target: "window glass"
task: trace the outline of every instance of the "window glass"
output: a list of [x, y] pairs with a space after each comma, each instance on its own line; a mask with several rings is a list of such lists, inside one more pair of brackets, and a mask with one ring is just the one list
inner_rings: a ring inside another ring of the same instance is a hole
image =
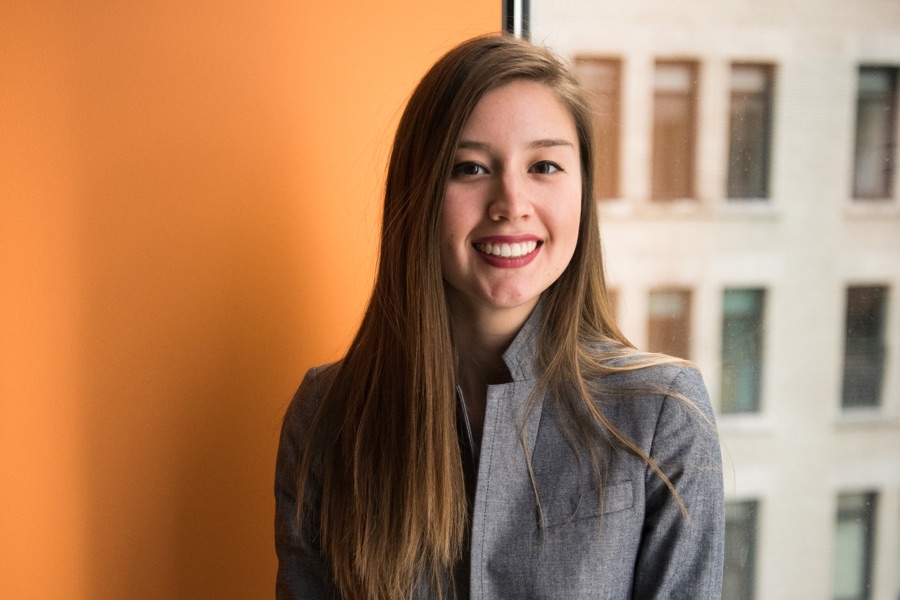
[[834, 600], [866, 600], [870, 599], [872, 563], [873, 529], [876, 505], [876, 495], [872, 493], [840, 494], [838, 501], [834, 549]]
[[855, 198], [887, 198], [892, 195], [893, 173], [895, 164], [894, 135], [897, 108], [896, 95], [898, 69], [894, 67], [860, 67], [858, 75], [857, 97], [856, 134], [853, 192]]
[[689, 355], [690, 341], [690, 303], [691, 295], [689, 290], [668, 289], [652, 291], [649, 298], [648, 345], [649, 350], [653, 352], [659, 352], [687, 359]]
[[879, 406], [884, 372], [885, 352], [884, 334], [886, 310], [887, 290], [886, 286], [851, 286], [847, 291], [845, 330], [845, 345], [842, 402], [844, 408], [865, 407]]
[[721, 409], [722, 413], [747, 412], [759, 411], [762, 370], [763, 312], [765, 293], [763, 289], [726, 289], [723, 296], [722, 355], [721, 380]]
[[773, 67], [771, 65], [738, 63], [731, 66], [730, 142], [728, 168], [728, 199], [768, 198], [768, 178]]
[[581, 83], [588, 91], [590, 97], [595, 137], [596, 150], [595, 155], [596, 179], [595, 194], [598, 199], [609, 199], [618, 197], [619, 158], [620, 138], [620, 96], [621, 60], [591, 57], [578, 57], [574, 63]]
[[753, 600], [755, 587], [755, 563], [758, 502], [754, 500], [727, 501], [726, 508], [725, 564], [722, 599], [727, 600]]
[[693, 62], [680, 62], [658, 61], [655, 68], [654, 83], [654, 105], [652, 171], [652, 197], [656, 200], [668, 200], [694, 197], [695, 108], [697, 79], [697, 65]]

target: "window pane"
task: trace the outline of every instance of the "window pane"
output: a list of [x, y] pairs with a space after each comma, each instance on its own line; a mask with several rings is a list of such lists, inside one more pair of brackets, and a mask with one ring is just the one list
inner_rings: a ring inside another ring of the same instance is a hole
[[686, 290], [660, 290], [651, 292], [649, 299], [649, 338], [648, 343], [650, 352], [659, 352], [686, 359], [689, 357], [690, 337], [690, 292]]
[[694, 197], [693, 182], [695, 137], [695, 102], [697, 82], [697, 64], [692, 62], [660, 62], [656, 64], [654, 83], [654, 126], [652, 160], [652, 195], [654, 199], [663, 200]]
[[737, 64], [732, 66], [731, 85], [730, 144], [728, 178], [728, 198], [768, 198], [768, 180], [771, 110], [772, 67], [768, 65]]
[[722, 413], [747, 412], [759, 411], [762, 364], [763, 318], [765, 292], [761, 289], [731, 289], [724, 292], [723, 299], [721, 409]]
[[845, 342], [842, 405], [846, 408], [879, 406], [880, 400], [885, 358], [885, 348], [884, 333], [886, 316], [887, 286], [858, 286], [848, 288], [845, 327]]
[[596, 141], [595, 166], [597, 172], [595, 194], [598, 199], [619, 198], [618, 176], [619, 170], [620, 127], [620, 83], [621, 61], [612, 59], [588, 58], [577, 58], [575, 64], [580, 80], [588, 92], [593, 116], [593, 124]]
[[858, 76], [854, 185], [854, 198], [890, 198], [893, 181], [894, 157], [894, 132], [896, 120], [896, 104], [897, 68], [861, 67]]
[[726, 503], [725, 565], [722, 600], [750, 600], [754, 599], [755, 581], [755, 561], [758, 501], [737, 501]]
[[870, 599], [872, 556], [876, 503], [876, 493], [864, 493], [862, 494], [841, 494], [838, 499], [838, 508], [835, 534], [834, 573], [834, 600], [866, 600]]

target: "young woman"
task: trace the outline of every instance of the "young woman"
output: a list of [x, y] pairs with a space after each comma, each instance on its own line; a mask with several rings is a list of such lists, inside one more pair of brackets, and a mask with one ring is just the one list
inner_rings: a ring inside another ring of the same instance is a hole
[[276, 470], [277, 597], [282, 598], [404, 599], [409, 598], [720, 598], [723, 552], [722, 463], [711, 409], [700, 374], [684, 361], [636, 351], [615, 326], [606, 294], [593, 183], [593, 152], [589, 108], [569, 68], [547, 51], [511, 37], [479, 37], [452, 49], [428, 72], [411, 97], [396, 134], [387, 177], [378, 276], [363, 322], [346, 356], [339, 363], [309, 371], [285, 417]]

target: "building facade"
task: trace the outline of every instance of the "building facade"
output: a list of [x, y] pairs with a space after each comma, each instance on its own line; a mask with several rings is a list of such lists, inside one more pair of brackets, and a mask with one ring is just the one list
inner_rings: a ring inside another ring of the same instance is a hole
[[598, 139], [599, 198], [609, 279], [623, 331], [640, 347], [672, 353], [697, 362], [703, 371], [716, 408], [724, 448], [728, 530], [725, 598], [898, 600], [900, 593], [900, 187], [897, 152], [900, 61], [900, 3], [879, 0], [775, 1], [641, 0], [626, 3], [532, 0], [530, 37], [571, 59], [592, 95]]

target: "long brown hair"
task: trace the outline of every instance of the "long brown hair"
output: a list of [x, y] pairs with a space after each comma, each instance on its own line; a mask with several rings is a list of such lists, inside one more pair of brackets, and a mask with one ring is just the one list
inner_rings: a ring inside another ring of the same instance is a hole
[[[586, 380], [611, 370], [593, 348], [604, 341], [627, 355], [631, 348], [614, 323], [606, 293], [596, 205], [593, 196], [593, 149], [590, 109], [569, 67], [547, 50], [509, 36], [485, 36], [462, 43], [439, 60], [416, 87], [403, 114], [394, 141], [386, 181], [379, 263], [374, 289], [361, 325], [344, 359], [334, 367], [330, 385], [315, 415], [298, 472], [298, 498], [302, 499], [313, 462], [321, 469], [320, 546], [337, 588], [344, 598], [409, 598], [415, 585], [426, 584], [438, 595], [463, 550], [467, 508], [456, 423], [454, 356], [439, 250], [439, 216], [461, 130], [484, 93], [515, 80], [532, 80], [548, 86], [572, 115], [578, 132], [582, 181], [581, 220], [577, 248], [564, 274], [545, 292], [541, 305], [540, 359], [546, 370], [541, 388], [569, 401], [568, 414], [591, 416], [569, 419], [577, 437], [594, 438], [597, 431], [653, 463], [613, 427], [591, 402]], [[599, 475], [598, 451], [588, 444], [587, 459]], [[307, 508], [298, 504], [298, 524]]]

